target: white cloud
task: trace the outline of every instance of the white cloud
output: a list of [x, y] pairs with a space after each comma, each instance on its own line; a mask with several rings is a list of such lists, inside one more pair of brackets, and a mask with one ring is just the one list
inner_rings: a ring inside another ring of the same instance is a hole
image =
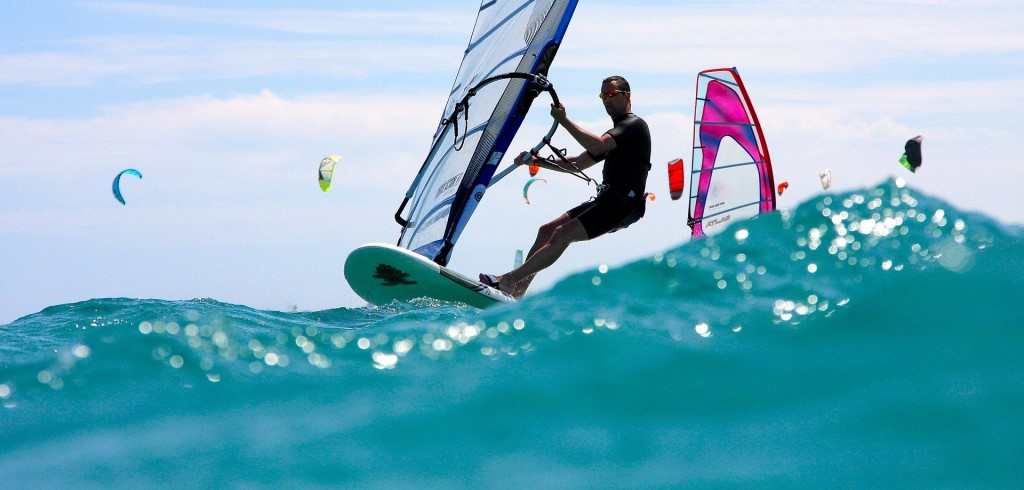
[[471, 25], [475, 14], [471, 8], [443, 10], [437, 8], [421, 9], [386, 10], [387, 4], [381, 4], [372, 10], [352, 11], [347, 12], [321, 9], [265, 9], [255, 8], [237, 9], [197, 7], [140, 2], [84, 2], [81, 4], [95, 10], [115, 14], [155, 17], [194, 23], [204, 23], [246, 27], [298, 34], [328, 34], [341, 37], [424, 36], [434, 37], [447, 35], [468, 38], [466, 26]]
[[[613, 70], [632, 73], [692, 73], [701, 68], [724, 65], [778, 75], [845, 73], [857, 78], [857, 70], [875, 69], [906, 79], [907, 64], [934, 64], [937, 57], [991, 55], [1004, 57], [1010, 65], [1024, 48], [1024, 33], [1018, 28], [1024, 17], [1005, 3], [989, 2], [982, 6], [935, 3], [915, 4], [830, 5], [828, 9], [802, 3], [747, 4], [734, 2], [727, 5], [655, 6], [590, 3], [579, 6], [556, 66], [558, 70]], [[83, 84], [112, 79], [149, 83], [183, 80], [229, 79], [294, 73], [365, 78], [404, 73], [437, 73], [439, 77], [454, 72], [472, 20], [463, 9], [414, 11], [380, 10], [345, 12], [291, 9], [226, 9], [129, 2], [93, 3], [85, 4], [104, 13], [141, 15], [192, 22], [250, 26], [293, 34], [291, 38], [275, 40], [192, 36], [113, 36], [76, 39], [57, 50], [0, 54], [0, 84]], [[308, 33], [331, 34], [329, 39], [301, 37]], [[913, 15], [898, 14], [912, 8]]]
[[138, 15], [188, 23], [210, 23], [276, 31], [292, 36], [270, 40], [263, 37], [218, 35], [114, 35], [81, 37], [59, 42], [53, 49], [0, 53], [0, 84], [85, 85], [111, 80], [149, 84], [189, 80], [216, 80], [303, 73], [314, 77], [367, 78], [388, 75], [439, 71], [455, 72], [473, 20], [472, 10], [369, 10], [345, 12], [310, 9], [236, 9], [193, 7], [137, 2], [83, 2], [85, 6], [97, 11], [120, 15]]
[[[412, 154], [416, 166], [427, 149], [444, 100], [435, 94], [369, 95], [358, 93], [339, 93], [283, 98], [265, 90], [257, 94], [226, 98], [190, 97], [124, 105], [106, 109], [98, 116], [76, 119], [0, 118], [0, 134], [19, 136], [4, 140], [5, 152], [0, 157], [0, 175], [44, 178], [52, 181], [75, 180], [104, 168], [132, 161], [155, 170], [196, 171], [252, 178], [255, 173], [262, 177], [290, 170], [295, 165], [314, 165], [324, 153], [341, 153], [349, 163], [359, 166], [362, 178], [384, 181], [399, 163], [406, 169]], [[44, 164], [51, 161], [59, 154], [61, 165]]]
[[181, 36], [162, 39], [147, 37], [114, 36], [86, 38], [68, 43], [66, 50], [0, 54], [0, 84], [86, 85], [108, 80], [116, 80], [147, 84], [189, 80], [239, 79], [258, 76], [306, 74], [311, 77], [364, 78], [406, 73], [429, 72], [445, 69], [454, 72], [459, 62], [453, 55], [462, 52], [458, 45], [429, 45], [391, 41], [373, 41], [367, 40], [333, 41], [280, 40], [276, 41], [234, 40]]
[[823, 73], [891, 64], [891, 70], [899, 70], [908, 62], [933, 62], [934, 58], [972, 54], [1006, 54], [1024, 51], [1024, 33], [1020, 29], [1024, 16], [1009, 3], [992, 3], [989, 8], [980, 8], [972, 3], [934, 5], [927, 7], [845, 3], [811, 4], [804, 2], [732, 3], [725, 6], [632, 6], [625, 8], [619, 4], [589, 4], [579, 8], [566, 42], [574, 55], [560, 57], [559, 66], [587, 69], [606, 69], [611, 65], [622, 71], [673, 72], [694, 73], [696, 68], [718, 66], [740, 66], [746, 69], [780, 72]]

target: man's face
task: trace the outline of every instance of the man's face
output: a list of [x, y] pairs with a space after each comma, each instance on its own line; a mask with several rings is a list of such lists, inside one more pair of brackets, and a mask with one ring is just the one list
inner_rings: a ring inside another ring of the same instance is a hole
[[626, 113], [628, 107], [630, 94], [621, 89], [614, 80], [603, 84], [600, 95], [607, 113], [613, 117]]

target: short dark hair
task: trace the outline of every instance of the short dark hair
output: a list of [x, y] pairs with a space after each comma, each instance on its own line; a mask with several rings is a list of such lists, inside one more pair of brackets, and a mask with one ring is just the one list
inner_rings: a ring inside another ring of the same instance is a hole
[[619, 75], [613, 75], [606, 78], [602, 81], [602, 85], [606, 83], [612, 82], [616, 82], [616, 83], [620, 89], [630, 93], [630, 86], [628, 81], [623, 77]]

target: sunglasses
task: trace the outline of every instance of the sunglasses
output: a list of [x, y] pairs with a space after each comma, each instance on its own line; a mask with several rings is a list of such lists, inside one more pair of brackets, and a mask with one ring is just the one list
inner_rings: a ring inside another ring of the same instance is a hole
[[612, 92], [602, 93], [599, 94], [599, 99], [604, 100], [614, 97], [619, 94], [628, 94], [630, 91], [622, 90], [610, 91]]

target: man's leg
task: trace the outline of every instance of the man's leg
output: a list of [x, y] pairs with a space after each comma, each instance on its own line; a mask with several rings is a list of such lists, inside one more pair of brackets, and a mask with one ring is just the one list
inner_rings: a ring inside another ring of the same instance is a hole
[[573, 242], [584, 241], [589, 238], [584, 228], [578, 219], [572, 219], [555, 228], [550, 239], [542, 245], [518, 268], [498, 277], [498, 281], [502, 285], [505, 292], [513, 292], [516, 283], [552, 265]]
[[[526, 260], [529, 260], [542, 246], [549, 241], [557, 228], [566, 223], [572, 219], [568, 214], [564, 213], [554, 220], [540, 227], [534, 244], [533, 245], [526, 256]], [[512, 295], [518, 298], [524, 295], [530, 284], [535, 276], [535, 274], [530, 274], [514, 285], [510, 284], [514, 289]]]

